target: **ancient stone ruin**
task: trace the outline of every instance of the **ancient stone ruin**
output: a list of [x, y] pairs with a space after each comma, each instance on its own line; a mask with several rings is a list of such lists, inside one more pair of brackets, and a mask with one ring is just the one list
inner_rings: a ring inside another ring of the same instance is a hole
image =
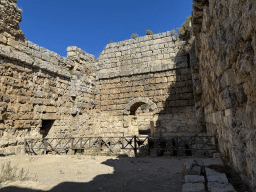
[[171, 31], [108, 44], [96, 61], [93, 56], [74, 46], [67, 48], [67, 57], [61, 57], [57, 54], [27, 40], [19, 27], [22, 11], [16, 6], [17, 0], [0, 0], [0, 7], [0, 149], [4, 153], [20, 153], [24, 140], [32, 138], [100, 136], [104, 137], [117, 136], [147, 135], [156, 136], [193, 135], [203, 134], [216, 135], [220, 151], [244, 177], [251, 181], [252, 185], [256, 185], [256, 123], [255, 92], [256, 72], [255, 68], [256, 60], [256, 2], [252, 0], [229, 0], [225, 1], [211, 0], [193, 0], [192, 31], [193, 36], [190, 50], [183, 49], [189, 42], [172, 34]]

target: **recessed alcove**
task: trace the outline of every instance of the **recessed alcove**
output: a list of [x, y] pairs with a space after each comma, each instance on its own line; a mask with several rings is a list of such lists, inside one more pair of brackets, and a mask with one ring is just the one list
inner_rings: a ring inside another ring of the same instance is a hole
[[42, 133], [43, 138], [45, 138], [48, 134], [53, 125], [55, 120], [42, 120], [42, 126], [40, 130], [41, 135]]

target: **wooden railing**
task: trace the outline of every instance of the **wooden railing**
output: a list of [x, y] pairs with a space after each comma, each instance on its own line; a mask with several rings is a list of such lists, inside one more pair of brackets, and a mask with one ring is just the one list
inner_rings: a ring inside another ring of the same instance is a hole
[[134, 151], [135, 156], [143, 152], [145, 154], [151, 155], [155, 152], [155, 156], [162, 155], [168, 153], [174, 156], [193, 155], [197, 154], [200, 151], [216, 151], [215, 140], [215, 136], [184, 136], [162, 137], [136, 136], [130, 136], [128, 137], [89, 137], [57, 138], [30, 139], [25, 140], [24, 145], [25, 152], [29, 154], [46, 154], [50, 152], [53, 152], [57, 154], [67, 153], [67, 151], [72, 150], [72, 151], [93, 149], [97, 148], [99, 151], [107, 149], [111, 151], [124, 149]]

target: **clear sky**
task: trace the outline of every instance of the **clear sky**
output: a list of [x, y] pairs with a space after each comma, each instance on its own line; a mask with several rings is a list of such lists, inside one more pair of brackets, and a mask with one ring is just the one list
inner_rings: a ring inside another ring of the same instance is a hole
[[136, 33], [140, 36], [146, 35], [146, 30], [150, 29], [154, 34], [169, 31], [178, 28], [186, 21], [186, 17], [192, 14], [192, 0], [105, 0], [18, 0], [18, 6], [23, 10], [22, 17], [23, 19], [19, 26], [28, 40], [57, 53], [62, 56], [67, 56], [66, 48], [69, 46], [77, 46], [88, 53], [93, 54], [97, 58], [111, 40], [114, 42], [122, 41], [126, 39], [130, 39], [131, 33]]

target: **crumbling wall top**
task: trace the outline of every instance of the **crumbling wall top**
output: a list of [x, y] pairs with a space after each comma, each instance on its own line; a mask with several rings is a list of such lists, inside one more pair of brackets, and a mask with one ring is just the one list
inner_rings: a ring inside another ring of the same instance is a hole
[[94, 55], [86, 53], [86, 52], [79, 48], [75, 46], [70, 46], [68, 47], [67, 48], [67, 56], [71, 58], [74, 57], [78, 57], [80, 59], [87, 61], [93, 61], [95, 60]]
[[22, 20], [22, 10], [18, 8], [17, 4], [17, 0], [0, 0], [0, 33], [2, 33], [4, 32], [16, 38], [16, 39], [20, 39], [24, 40], [26, 38], [21, 30], [20, 31], [19, 24]]

